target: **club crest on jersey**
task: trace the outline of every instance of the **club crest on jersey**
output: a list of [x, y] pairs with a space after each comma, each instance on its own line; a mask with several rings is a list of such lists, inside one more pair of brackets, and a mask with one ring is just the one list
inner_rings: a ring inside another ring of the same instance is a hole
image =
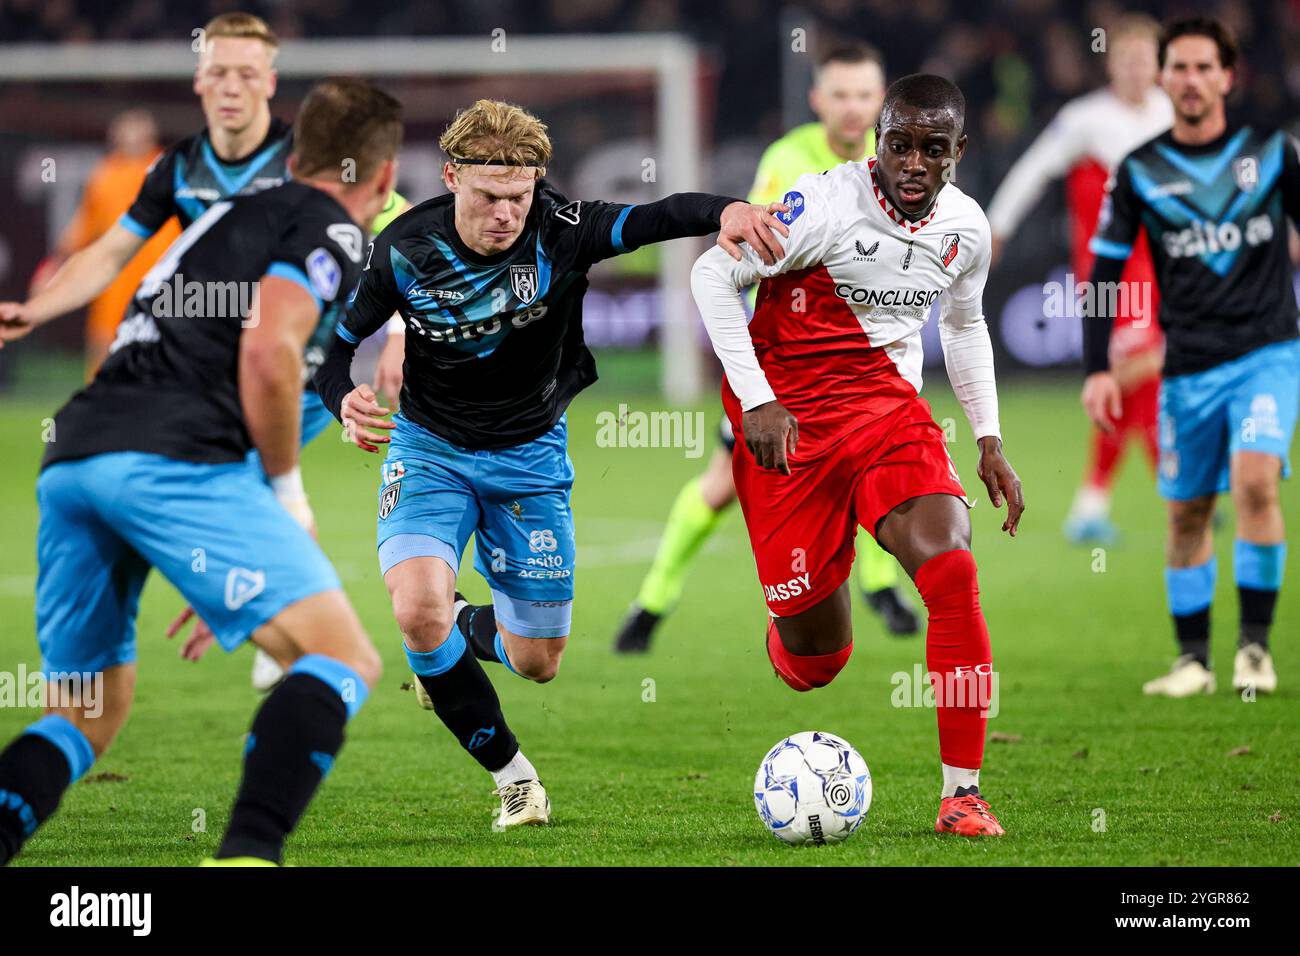
[[1232, 166], [1233, 177], [1239, 189], [1247, 193], [1253, 192], [1259, 186], [1259, 173], [1257, 157], [1252, 155], [1239, 157], [1233, 161]]
[[787, 225], [792, 224], [803, 212], [805, 208], [805, 199], [801, 192], [795, 191], [789, 191], [783, 197], [780, 203], [788, 207], [788, 211], [776, 214], [778, 219]]
[[386, 485], [381, 493], [378, 514], [380, 520], [385, 519], [392, 513], [400, 498], [401, 480]]
[[338, 292], [342, 277], [342, 270], [332, 255], [322, 247], [318, 247], [309, 254], [306, 261], [306, 270], [313, 287], [323, 300], [332, 301]]
[[510, 270], [511, 286], [516, 297], [525, 305], [531, 304], [538, 294], [538, 281], [537, 268], [535, 264], [511, 265]]
[[959, 246], [959, 234], [945, 234], [942, 239], [940, 249], [940, 253], [943, 264], [945, 268], [949, 267], [958, 254]]

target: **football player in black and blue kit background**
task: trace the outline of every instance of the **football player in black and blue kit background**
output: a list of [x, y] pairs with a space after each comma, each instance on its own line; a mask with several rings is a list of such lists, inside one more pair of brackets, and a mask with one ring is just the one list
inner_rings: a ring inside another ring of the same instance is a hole
[[[416, 206], [374, 240], [362, 278], [316, 380], [320, 395], [364, 450], [375, 452], [393, 430], [379, 489], [377, 541], [380, 563], [423, 705], [434, 710], [463, 746], [494, 778], [502, 806], [494, 827], [548, 823], [550, 806], [545, 791], [502, 715], [497, 695], [479, 660], [495, 661], [531, 681], [546, 682], [555, 677], [570, 629], [575, 549], [570, 492], [575, 475], [567, 451], [566, 407], [575, 395], [597, 379], [594, 360], [584, 343], [580, 312], [589, 268], [596, 262], [654, 242], [721, 231], [719, 242], [739, 255], [735, 242], [748, 241], [770, 262], [782, 252], [773, 231], [786, 232], [769, 210], [727, 197], [684, 193], [640, 206], [569, 200], [542, 178], [552, 151], [544, 124], [518, 107], [484, 99], [459, 114], [441, 138], [447, 194]], [[378, 329], [397, 310], [407, 325], [401, 412], [388, 423], [370, 385], [354, 386], [349, 371], [355, 345]], [[492, 605], [469, 606], [454, 590], [461, 557], [471, 532], [476, 535], [476, 568], [491, 584]]]
[[[1241, 608], [1233, 684], [1239, 690], [1271, 693], [1278, 683], [1269, 650], [1269, 635], [1287, 554], [1278, 482], [1290, 472], [1289, 453], [1300, 401], [1300, 354], [1292, 267], [1288, 252], [1288, 221], [1300, 223], [1300, 163], [1295, 142], [1281, 130], [1228, 123], [1223, 102], [1232, 84], [1237, 53], [1234, 40], [1220, 21], [1195, 17], [1167, 25], [1160, 41], [1161, 84], [1171, 98], [1176, 118], [1172, 129], [1128, 154], [1116, 171], [1091, 249], [1097, 256], [1091, 280], [1099, 303], [1118, 280], [1140, 225], [1149, 232], [1160, 295], [1159, 319], [1167, 339], [1159, 417], [1159, 491], [1169, 502], [1166, 584], [1180, 653], [1169, 673], [1144, 685], [1145, 694], [1181, 697], [1215, 691], [1209, 654], [1210, 612], [1217, 574], [1211, 528], [1217, 493], [1230, 491], [1238, 519], [1232, 559]], [[1098, 427], [1107, 428], [1119, 412], [1120, 391], [1108, 369], [1109, 313], [1085, 319], [1085, 409]]]
[[[102, 713], [83, 711], [77, 699], [57, 701], [0, 754], [0, 863], [11, 858], [112, 741], [127, 719], [136, 679], [135, 620], [141, 591], [150, 568], [157, 568], [199, 612], [228, 652], [250, 639], [288, 670], [257, 712], [245, 747], [244, 775], [217, 860], [272, 865], [342, 746], [344, 727], [378, 679], [381, 664], [327, 559], [308, 532], [298, 461], [304, 347], [333, 307], [347, 297], [363, 269], [363, 234], [391, 192], [402, 131], [398, 101], [362, 80], [325, 81], [310, 92], [296, 121], [291, 183], [213, 205], [186, 229], [142, 283], [110, 355], [93, 381], [58, 411], [36, 489], [40, 508], [36, 617], [43, 668], [52, 684], [68, 673], [102, 681]], [[0, 320], [0, 345], [28, 333], [33, 323]], [[193, 314], [189, 288], [205, 289], [205, 308]], [[256, 447], [270, 482], [246, 461]], [[183, 306], [171, 292], [182, 275], [187, 291]], [[356, 162], [355, 182], [342, 180], [348, 158]]]
[[[277, 77], [274, 65], [279, 40], [262, 19], [248, 13], [231, 12], [215, 17], [201, 30], [193, 88], [202, 105], [206, 128], [169, 146], [151, 167], [132, 206], [100, 239], [69, 259], [52, 281], [27, 303], [0, 303], [0, 315], [40, 322], [84, 306], [98, 294], [173, 215], [185, 229], [216, 202], [280, 185], [291, 177], [285, 166], [293, 148], [293, 127], [270, 114], [269, 103], [276, 90]], [[304, 446], [318, 436], [333, 420], [311, 386], [311, 378], [330, 340], [335, 314], [331, 312], [308, 344], [305, 354], [300, 440]], [[283, 675], [268, 656], [258, 653], [253, 668], [253, 685], [264, 691]], [[200, 620], [181, 652], [186, 658], [197, 660], [212, 642], [212, 632]], [[373, 225], [376, 233], [410, 206], [395, 190]], [[188, 608], [167, 630], [173, 637], [193, 614]]]

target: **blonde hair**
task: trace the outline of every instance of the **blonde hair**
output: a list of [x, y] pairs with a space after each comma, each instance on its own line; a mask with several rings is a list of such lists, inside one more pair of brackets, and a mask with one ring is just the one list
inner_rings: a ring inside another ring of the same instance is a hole
[[267, 45], [273, 58], [278, 51], [279, 43], [278, 38], [265, 21], [253, 14], [242, 12], [231, 12], [216, 16], [207, 23], [203, 29], [205, 43], [219, 37], [234, 38], [248, 38], [260, 40]]
[[546, 125], [536, 117], [516, 105], [494, 100], [480, 99], [470, 107], [459, 111], [440, 138], [439, 144], [453, 164], [467, 160], [484, 165], [532, 167], [537, 168], [537, 178], [542, 177], [553, 152]]
[[1111, 42], [1130, 37], [1135, 37], [1148, 39], [1154, 44], [1158, 43], [1162, 29], [1158, 21], [1148, 15], [1141, 13], [1130, 12], [1120, 15], [1109, 30]]

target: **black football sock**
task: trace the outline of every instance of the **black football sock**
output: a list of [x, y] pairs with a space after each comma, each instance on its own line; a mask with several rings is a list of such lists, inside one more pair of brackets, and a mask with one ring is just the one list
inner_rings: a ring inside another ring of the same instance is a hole
[[1210, 607], [1199, 611], [1181, 615], [1173, 615], [1176, 637], [1181, 655], [1190, 655], [1205, 667], [1209, 667]]
[[12, 859], [40, 825], [55, 812], [66, 789], [90, 767], [95, 758], [90, 743], [76, 726], [61, 716], [47, 715], [30, 727], [0, 754], [0, 866]]
[[1240, 627], [1238, 647], [1243, 647], [1249, 644], [1258, 644], [1267, 650], [1272, 622], [1278, 594], [1278, 590], [1268, 590], [1239, 586]]
[[510, 665], [504, 651], [496, 623], [493, 605], [470, 605], [463, 608], [457, 618], [457, 626], [473, 650], [475, 657], [481, 661], [505, 664], [509, 669]]
[[360, 676], [339, 661], [320, 655], [309, 655], [296, 661], [281, 684], [272, 690], [256, 714], [246, 743], [243, 778], [217, 858], [249, 856], [280, 863], [284, 841], [299, 821], [342, 746], [346, 721], [362, 704], [368, 691]]
[[495, 689], [458, 625], [453, 625], [449, 638], [434, 651], [421, 653], [407, 649], [407, 657], [413, 671], [432, 701], [437, 715], [467, 751], [489, 772], [502, 769], [520, 750], [516, 739], [504, 719]]

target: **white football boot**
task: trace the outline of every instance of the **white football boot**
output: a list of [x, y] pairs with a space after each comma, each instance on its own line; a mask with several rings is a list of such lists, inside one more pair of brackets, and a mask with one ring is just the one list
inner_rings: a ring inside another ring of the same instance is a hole
[[503, 786], [492, 792], [501, 797], [501, 809], [492, 827], [494, 831], [501, 832], [510, 827], [522, 825], [543, 825], [549, 823], [550, 802], [545, 790], [538, 780], [528, 780]]
[[1270, 653], [1259, 643], [1250, 643], [1238, 649], [1234, 662], [1233, 688], [1239, 691], [1251, 689], [1256, 693], [1268, 694], [1275, 692], [1277, 685], [1277, 678]]
[[1215, 690], [1216, 685], [1214, 673], [1189, 655], [1184, 654], [1177, 658], [1168, 673], [1145, 683], [1142, 688], [1145, 695], [1181, 698], [1202, 694], [1212, 694]]
[[263, 693], [268, 692], [281, 682], [285, 675], [285, 671], [274, 658], [261, 649], [257, 647], [251, 674], [251, 682], [254, 689]]

